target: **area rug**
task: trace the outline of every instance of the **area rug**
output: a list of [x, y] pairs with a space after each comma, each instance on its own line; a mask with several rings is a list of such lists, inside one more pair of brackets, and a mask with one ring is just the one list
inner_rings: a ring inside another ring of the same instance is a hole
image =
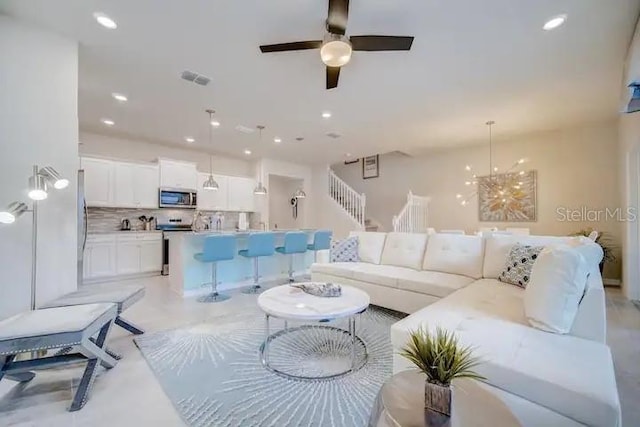
[[[374, 400], [382, 384], [392, 373], [392, 349], [390, 341], [390, 326], [400, 318], [399, 314], [372, 306], [358, 318], [357, 333], [367, 347], [367, 362], [357, 371], [333, 380], [309, 381], [292, 380], [268, 371], [261, 363], [258, 349], [265, 339], [264, 317], [258, 309], [247, 314], [214, 318], [204, 323], [138, 337], [135, 341], [173, 404], [188, 426], [261, 426], [314, 426], [349, 427], [366, 426]], [[301, 373], [308, 367], [310, 374], [317, 374], [318, 368], [341, 369], [325, 356], [305, 361], [305, 354], [336, 355], [336, 364], [340, 365], [345, 348], [339, 343], [323, 350], [322, 331], [304, 339], [274, 341], [271, 353], [272, 362], [283, 368], [289, 363]], [[329, 325], [347, 329], [347, 322], [335, 321]], [[284, 326], [271, 319], [272, 332]], [[356, 356], [361, 360], [365, 355], [361, 353]]]

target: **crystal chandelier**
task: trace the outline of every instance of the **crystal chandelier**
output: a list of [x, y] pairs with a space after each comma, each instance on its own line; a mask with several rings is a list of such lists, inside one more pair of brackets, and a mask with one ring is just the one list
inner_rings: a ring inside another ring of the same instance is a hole
[[[498, 174], [499, 168], [493, 165], [492, 134], [492, 128], [496, 121], [486, 121], [489, 132], [489, 176], [478, 177], [475, 173], [463, 183], [468, 187], [474, 188], [465, 195], [456, 193], [456, 197], [462, 206], [466, 206], [474, 197], [478, 196], [479, 190], [479, 185], [482, 185], [485, 193], [490, 201], [491, 209], [504, 209], [511, 201], [520, 197], [523, 183], [520, 179], [525, 174], [525, 170], [517, 171], [520, 166], [527, 162], [527, 158], [522, 158], [517, 161], [503, 173]], [[472, 165], [466, 165], [464, 170], [468, 173], [474, 172]]]

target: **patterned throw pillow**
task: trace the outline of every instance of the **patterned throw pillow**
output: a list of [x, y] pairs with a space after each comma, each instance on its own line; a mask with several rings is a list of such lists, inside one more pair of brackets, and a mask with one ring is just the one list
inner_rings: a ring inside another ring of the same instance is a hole
[[358, 251], [358, 237], [350, 237], [340, 241], [333, 241], [331, 245], [330, 254], [330, 263], [339, 262], [359, 262]]
[[511, 249], [507, 257], [504, 268], [498, 279], [503, 282], [515, 285], [525, 289], [530, 280], [532, 268], [540, 252], [545, 247], [541, 246], [533, 246], [516, 243]]

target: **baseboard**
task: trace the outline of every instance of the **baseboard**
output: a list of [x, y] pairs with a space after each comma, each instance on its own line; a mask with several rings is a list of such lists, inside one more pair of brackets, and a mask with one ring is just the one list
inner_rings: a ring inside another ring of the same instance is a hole
[[124, 275], [108, 276], [90, 279], [83, 279], [82, 284], [95, 284], [109, 282], [124, 280], [150, 277], [161, 276], [161, 271], [152, 272], [132, 274]]
[[621, 280], [619, 279], [611, 279], [605, 278], [604, 280], [603, 278], [603, 283], [605, 286], [620, 287], [621, 285]]

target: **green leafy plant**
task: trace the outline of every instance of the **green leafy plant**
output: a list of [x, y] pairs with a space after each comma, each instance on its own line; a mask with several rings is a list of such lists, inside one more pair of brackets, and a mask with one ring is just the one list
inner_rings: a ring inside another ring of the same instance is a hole
[[[616, 257], [614, 253], [614, 249], [615, 247], [612, 240], [607, 233], [603, 232], [598, 232], [598, 235], [594, 242], [601, 246], [604, 254], [603, 258], [603, 262], [612, 262], [616, 260]], [[571, 236], [583, 236], [587, 237], [595, 230], [592, 228], [586, 228], [571, 234]]]
[[411, 332], [409, 343], [401, 350], [400, 355], [412, 362], [418, 369], [426, 374], [428, 382], [443, 386], [448, 387], [454, 378], [469, 378], [479, 380], [486, 379], [472, 370], [478, 365], [479, 360], [473, 356], [471, 347], [464, 347], [460, 345], [458, 339], [453, 333], [438, 327], [434, 333], [430, 333], [426, 327], [420, 327], [419, 329]]

